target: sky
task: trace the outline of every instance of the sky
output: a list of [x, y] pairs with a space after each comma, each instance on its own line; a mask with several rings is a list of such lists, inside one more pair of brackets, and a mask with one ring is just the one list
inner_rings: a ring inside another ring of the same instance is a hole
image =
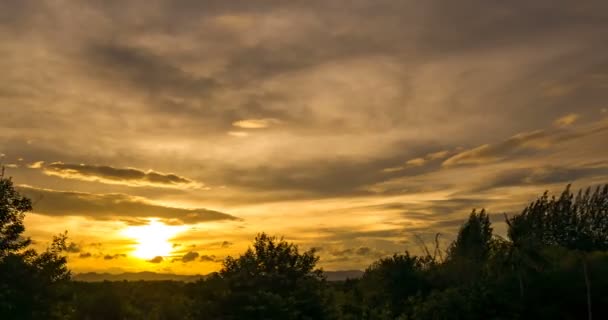
[[321, 257], [319, 265], [327, 270], [363, 269], [378, 258], [407, 250], [420, 252], [423, 242], [432, 247], [436, 233], [444, 249], [473, 208], [487, 208], [497, 233], [505, 235], [504, 214], [514, 215], [545, 190], [556, 193], [572, 182], [574, 189], [608, 182], [608, 2], [601, 0], [575, 2], [563, 0], [512, 1], [482, 0], [449, 1], [327, 0], [290, 1], [160, 0], [133, 1], [3, 0], [0, 5], [0, 159], [21, 193], [33, 199], [34, 211], [26, 216], [27, 234], [43, 249], [54, 235], [67, 229], [70, 239], [69, 266], [75, 273], [148, 271], [184, 274], [203, 274], [219, 270], [223, 258], [243, 252], [259, 231], [283, 237], [305, 249], [315, 248]]

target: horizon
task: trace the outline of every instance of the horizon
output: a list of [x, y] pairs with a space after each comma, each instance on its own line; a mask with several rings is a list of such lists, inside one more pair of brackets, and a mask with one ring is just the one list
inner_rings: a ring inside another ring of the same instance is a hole
[[439, 246], [445, 250], [473, 209], [489, 211], [496, 234], [505, 235], [504, 213], [515, 215], [546, 190], [557, 195], [570, 183], [573, 190], [608, 183], [608, 46], [606, 42], [608, 2], [592, 1], [573, 8], [568, 2], [543, 0], [525, 4], [476, 2], [465, 4], [437, 1], [363, 1], [351, 3], [346, 11], [339, 1], [231, 3], [212, 1], [152, 1], [90, 3], [9, 1], [0, 2], [0, 45], [2, 74], [0, 88], [0, 161], [20, 192], [33, 200], [34, 210], [25, 217], [26, 232], [42, 250], [59, 231], [69, 231], [68, 266], [75, 273], [149, 272], [194, 275], [218, 271], [224, 258], [241, 254], [260, 231], [297, 243], [302, 250], [316, 248], [324, 271], [363, 270], [377, 259], [397, 253], [420, 251], [421, 243], [434, 244], [436, 234], [441, 234]]

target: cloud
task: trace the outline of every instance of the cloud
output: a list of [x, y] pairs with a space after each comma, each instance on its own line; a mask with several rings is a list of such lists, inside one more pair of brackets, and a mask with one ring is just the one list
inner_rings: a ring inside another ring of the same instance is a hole
[[152, 263], [153, 263], [157, 264], [163, 262], [164, 260], [165, 259], [161, 256], [157, 256], [149, 260], [146, 261]]
[[265, 119], [252, 119], [240, 120], [233, 123], [233, 126], [236, 127], [246, 129], [262, 129], [270, 127], [272, 125], [274, 125], [282, 123], [279, 119], [269, 118]]
[[539, 130], [517, 134], [501, 142], [494, 144], [486, 144], [470, 149], [465, 150], [458, 153], [445, 160], [442, 165], [445, 167], [451, 167], [465, 165], [481, 165], [493, 163], [518, 156], [528, 156], [535, 152], [554, 147], [559, 144], [578, 139], [582, 139], [594, 135], [608, 131], [608, 123], [604, 120], [599, 120], [581, 128], [573, 129], [566, 128], [577, 119], [577, 115], [571, 114], [557, 120], [555, 124], [561, 126], [561, 128], [549, 130]]
[[181, 259], [182, 262], [187, 263], [195, 260], [199, 257], [199, 253], [197, 252], [189, 251], [191, 252], [186, 253]]
[[92, 254], [89, 252], [84, 252], [79, 254], [79, 258], [85, 259], [88, 258], [92, 257]]
[[122, 258], [126, 257], [126, 254], [115, 254], [113, 255], [107, 254], [102, 258], [105, 260], [112, 260], [120, 258]]
[[39, 161], [32, 163], [28, 165], [28, 168], [34, 169], [38, 169], [42, 168], [43, 164], [44, 166], [44, 161]]
[[421, 166], [425, 164], [426, 163], [426, 159], [422, 158], [417, 158], [409, 160], [406, 163], [407, 166], [411, 166], [413, 167], [417, 166]]
[[89, 46], [86, 51], [90, 69], [95, 70], [100, 78], [149, 94], [158, 93], [163, 93], [178, 97], [203, 97], [212, 90], [219, 86], [214, 79], [190, 73], [180, 68], [161, 56], [145, 48], [115, 43], [98, 43]]
[[228, 135], [241, 138], [249, 136], [249, 133], [242, 131], [230, 131], [229, 130]]
[[208, 209], [193, 209], [172, 207], [155, 204], [144, 198], [131, 196], [124, 194], [99, 194], [42, 189], [25, 186], [20, 186], [19, 191], [35, 201], [34, 209], [36, 213], [54, 216], [82, 216], [94, 219], [104, 220], [122, 218], [128, 219], [157, 217], [163, 219], [172, 224], [178, 223], [183, 224], [227, 220], [237, 220], [237, 218], [228, 214]]
[[581, 179], [590, 178], [608, 177], [608, 165], [604, 164], [595, 165], [578, 165], [575, 167], [551, 166], [528, 167], [505, 170], [492, 175], [485, 181], [476, 186], [473, 191], [486, 191], [497, 188], [524, 186], [532, 186], [536, 185], [540, 187], [549, 184], [569, 184], [577, 181]]
[[221, 244], [221, 248], [227, 248], [232, 246], [234, 244], [231, 242], [227, 241], [223, 241]]
[[337, 250], [330, 251], [331, 256], [336, 257], [352, 258], [355, 257], [380, 257], [386, 254], [385, 252], [372, 248], [366, 246], [364, 247], [352, 248]]
[[567, 127], [571, 125], [576, 121], [579, 119], [580, 115], [573, 113], [566, 115], [557, 119], [554, 121], [554, 125], [558, 127]]
[[359, 247], [355, 252], [355, 254], [360, 255], [367, 255], [371, 253], [372, 251], [372, 249], [368, 247]]
[[214, 255], [203, 255], [200, 257], [200, 261], [205, 262], [222, 262], [222, 259], [219, 258]]
[[81, 247], [77, 244], [73, 242], [72, 242], [67, 246], [66, 251], [70, 253], [79, 253], [81, 251]]
[[428, 164], [432, 162], [446, 158], [451, 152], [447, 150], [443, 150], [441, 151], [434, 152], [426, 154], [422, 157], [414, 158], [406, 161], [405, 166], [394, 167], [383, 169], [383, 172], [388, 173], [397, 172], [402, 171], [409, 168], [420, 167]]
[[[109, 166], [104, 166], [80, 164], [67, 164], [60, 162], [54, 162], [42, 168], [43, 172], [48, 175], [55, 176], [67, 179], [74, 179], [86, 181], [92, 181], [110, 184], [117, 184], [137, 187], [142, 186], [174, 188], [200, 188], [201, 184], [188, 179], [174, 174], [168, 174], [156, 172], [151, 170], [145, 171], [133, 168], [117, 168]], [[41, 164], [38, 168], [42, 167]]]
[[478, 165], [490, 163], [498, 161], [514, 153], [531, 149], [534, 150], [548, 147], [553, 141], [547, 140], [550, 136], [546, 131], [540, 130], [517, 134], [497, 144], [485, 144], [475, 148], [463, 151], [454, 155], [443, 162], [443, 166], [448, 167], [462, 165]]

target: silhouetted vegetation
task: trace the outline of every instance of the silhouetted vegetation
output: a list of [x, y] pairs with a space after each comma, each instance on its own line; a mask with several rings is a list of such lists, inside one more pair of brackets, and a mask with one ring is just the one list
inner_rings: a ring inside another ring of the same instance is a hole
[[251, 248], [236, 258], [228, 257], [219, 272], [193, 283], [168, 281], [110, 282], [89, 283], [70, 281], [65, 258], [62, 254], [66, 247], [66, 234], [58, 235], [46, 251], [38, 253], [30, 249], [30, 240], [22, 237], [24, 214], [32, 209], [31, 202], [16, 192], [10, 179], [2, 177], [0, 181], [0, 319], [7, 319], [259, 319], [559, 319], [608, 319], [608, 216], [608, 186], [573, 194], [568, 187], [559, 197], [551, 197], [546, 193], [526, 207], [520, 214], [505, 218], [508, 226], [507, 239], [495, 235], [486, 210], [472, 212], [461, 228], [456, 238], [445, 251], [436, 248], [418, 256], [407, 252], [380, 259], [369, 266], [361, 278], [329, 283], [317, 265], [319, 259], [314, 250], [301, 252], [295, 244], [262, 233], [257, 236]]
[[30, 248], [31, 240], [22, 236], [25, 230], [23, 222], [25, 213], [32, 210], [32, 205], [30, 200], [20, 195], [14, 188], [11, 179], [5, 178], [3, 171], [0, 175], [0, 319], [48, 319], [59, 318], [68, 311], [69, 292], [67, 287], [70, 274], [66, 264], [68, 260], [62, 254], [66, 248], [66, 233], [55, 237], [49, 247], [44, 252], [39, 253]]

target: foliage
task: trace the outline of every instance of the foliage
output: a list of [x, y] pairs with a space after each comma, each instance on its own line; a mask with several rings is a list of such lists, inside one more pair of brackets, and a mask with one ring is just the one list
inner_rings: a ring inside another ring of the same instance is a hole
[[62, 317], [68, 307], [64, 302], [68, 300], [70, 294], [64, 289], [71, 275], [66, 265], [67, 260], [63, 253], [66, 249], [66, 240], [67, 236], [65, 233], [55, 237], [49, 247], [41, 253], [29, 248], [31, 241], [22, 235], [25, 229], [23, 224], [24, 214], [32, 209], [30, 200], [21, 196], [14, 188], [12, 181], [2, 175], [0, 179], [0, 314], [3, 319], [50, 319]]
[[32, 210], [32, 205], [30, 200], [20, 195], [14, 188], [12, 180], [4, 177], [4, 174], [0, 175], [0, 259], [25, 248], [31, 243], [30, 239], [22, 237], [25, 228], [23, 224], [25, 213]]
[[[237, 258], [228, 257], [224, 262], [224, 266], [217, 276], [207, 281], [217, 286], [218, 290], [210, 295], [203, 296], [202, 303], [208, 305], [209, 298], [215, 299], [221, 308], [215, 308], [217, 313], [212, 316], [218, 319], [323, 319], [331, 317], [325, 292], [325, 280], [321, 270], [315, 268], [319, 258], [313, 250], [300, 253], [296, 245], [262, 233], [257, 236], [252, 247], [248, 249], [244, 254]], [[209, 313], [209, 309], [202, 311]]]

